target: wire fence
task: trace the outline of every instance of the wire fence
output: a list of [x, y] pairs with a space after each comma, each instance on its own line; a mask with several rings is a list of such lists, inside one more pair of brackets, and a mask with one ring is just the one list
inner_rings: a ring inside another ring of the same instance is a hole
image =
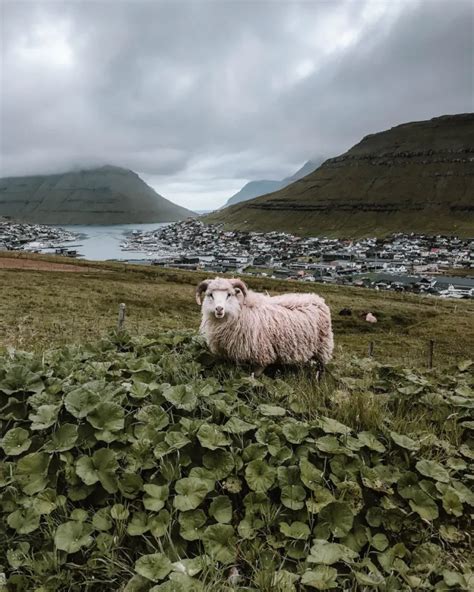
[[[197, 332], [199, 321], [198, 313], [190, 320], [189, 315], [183, 315], [178, 311], [168, 311], [158, 316], [153, 310], [138, 312], [123, 303], [110, 307], [108, 312], [85, 315], [81, 314], [54, 315], [54, 319], [38, 319], [34, 313], [17, 319], [15, 326], [7, 326], [0, 324], [0, 344], [17, 349], [43, 351], [50, 348], [76, 343], [92, 342], [106, 335], [111, 331], [121, 331], [126, 330], [132, 335], [152, 335], [163, 331], [189, 329]], [[385, 364], [395, 364], [408, 367], [429, 368], [452, 366], [474, 355], [466, 346], [466, 338], [458, 340], [452, 335], [429, 337], [429, 330], [426, 337], [404, 334], [379, 332], [359, 333], [355, 330], [345, 331], [340, 325], [335, 332], [335, 359], [344, 356], [368, 357]]]

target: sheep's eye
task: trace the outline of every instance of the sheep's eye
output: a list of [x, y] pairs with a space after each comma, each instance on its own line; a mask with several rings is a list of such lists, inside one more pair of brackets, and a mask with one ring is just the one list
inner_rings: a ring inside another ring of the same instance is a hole
[[227, 298], [227, 299], [231, 297], [231, 293], [228, 293]]
[[208, 294], [208, 298], [213, 299], [213, 295], [212, 294]]

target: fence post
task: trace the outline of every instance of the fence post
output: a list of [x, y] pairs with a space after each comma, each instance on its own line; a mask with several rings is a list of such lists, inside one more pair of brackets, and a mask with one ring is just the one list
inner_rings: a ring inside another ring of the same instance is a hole
[[429, 347], [428, 364], [428, 368], [432, 369], [433, 367], [433, 359], [434, 347], [434, 343], [435, 343], [433, 339], [430, 339], [429, 342]]
[[373, 356], [374, 344], [374, 342], [372, 341], [369, 342], [368, 351], [368, 356], [371, 357]]
[[119, 306], [118, 318], [117, 329], [119, 331], [123, 330], [124, 325], [125, 321], [126, 309], [126, 305], [122, 302]]

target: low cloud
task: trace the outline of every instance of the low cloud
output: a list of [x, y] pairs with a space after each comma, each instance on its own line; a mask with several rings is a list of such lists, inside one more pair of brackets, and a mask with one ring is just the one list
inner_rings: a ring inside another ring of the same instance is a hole
[[34, 2], [2, 0], [1, 163], [1, 175], [46, 173], [107, 163], [128, 167], [138, 172], [163, 195], [183, 205], [199, 209], [218, 207], [249, 179], [286, 177], [309, 159], [340, 154], [365, 135], [407, 121], [424, 119], [443, 114], [473, 110], [473, 6], [470, 0], [401, 0], [395, 3], [361, 0], [326, 2], [195, 1], [163, 2], [121, 1]]

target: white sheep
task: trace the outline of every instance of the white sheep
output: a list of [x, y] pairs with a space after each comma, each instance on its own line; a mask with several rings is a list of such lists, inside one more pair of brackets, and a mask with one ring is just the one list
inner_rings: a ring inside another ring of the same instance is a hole
[[202, 318], [200, 330], [205, 337], [211, 352], [239, 363], [247, 363], [255, 366], [255, 375], [260, 375], [269, 364], [300, 364], [315, 360], [322, 371], [332, 355], [334, 345], [330, 311], [323, 298], [313, 294], [286, 294], [274, 297], [249, 290], [244, 282], [239, 279], [216, 278], [203, 281], [196, 288], [196, 301], [202, 308]]

